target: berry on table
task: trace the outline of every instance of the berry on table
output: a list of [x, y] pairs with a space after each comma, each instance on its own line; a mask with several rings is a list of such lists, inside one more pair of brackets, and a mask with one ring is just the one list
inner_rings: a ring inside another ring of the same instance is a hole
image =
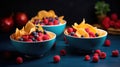
[[60, 61], [60, 56], [59, 55], [55, 55], [53, 58], [54, 62], [57, 63]]
[[109, 39], [107, 39], [106, 41], [105, 39], [104, 45], [108, 47], [112, 44], [111, 43]]
[[106, 53], [105, 52], [101, 52], [100, 54], [100, 58], [103, 59], [107, 58], [106, 57]]
[[99, 49], [97, 49], [97, 51], [96, 49], [94, 53], [97, 53], [99, 56], [101, 54], [101, 50]]
[[65, 56], [67, 52], [65, 51], [67, 50], [62, 49], [61, 51], [60, 49], [60, 55], [64, 56], [64, 54]]
[[23, 63], [23, 58], [21, 57], [17, 57], [16, 59], [16, 63], [19, 64]]
[[88, 61], [90, 60], [90, 56], [89, 55], [85, 55], [85, 60]]
[[99, 60], [99, 56], [95, 55], [94, 57], [93, 55], [92, 61], [94, 62], [98, 62]]
[[118, 57], [119, 55], [119, 51], [117, 50], [113, 50], [112, 53], [113, 58], [114, 57]]

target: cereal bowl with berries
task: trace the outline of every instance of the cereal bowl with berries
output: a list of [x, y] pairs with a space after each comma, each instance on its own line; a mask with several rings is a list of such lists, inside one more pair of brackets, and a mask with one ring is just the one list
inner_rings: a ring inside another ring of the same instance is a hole
[[105, 40], [107, 36], [107, 32], [105, 30], [99, 29], [95, 27], [92, 26], [92, 25], [85, 23], [85, 19], [83, 19], [83, 20], [80, 24], [74, 23], [75, 24], [71, 26], [73, 27], [69, 27], [65, 29], [64, 34], [70, 47], [74, 48], [78, 50], [82, 50], [89, 51], [94, 50], [99, 48], [103, 45]]
[[66, 26], [66, 21], [62, 19], [65, 17], [63, 16], [58, 17], [53, 10], [45, 11], [47, 10], [42, 10], [38, 12], [38, 15], [32, 18], [31, 21], [34, 25], [36, 25], [40, 24], [43, 28], [44, 29], [55, 33], [57, 37], [58, 36], [59, 36], [63, 33]]
[[12, 44], [16, 49], [17, 50], [22, 53], [24, 54], [37, 56], [41, 56], [43, 55], [50, 50], [54, 43], [56, 39], [56, 34], [52, 32], [44, 30], [43, 29], [40, 25], [35, 26], [33, 23], [29, 22], [28, 22], [25, 27], [23, 27], [20, 31], [17, 27], [15, 32], [16, 33], [14, 33], [10, 35], [10, 39]]

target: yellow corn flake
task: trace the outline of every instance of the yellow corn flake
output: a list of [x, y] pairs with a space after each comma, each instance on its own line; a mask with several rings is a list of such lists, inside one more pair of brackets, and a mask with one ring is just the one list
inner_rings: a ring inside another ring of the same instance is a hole
[[89, 36], [89, 34], [84, 30], [86, 29], [80, 28], [76, 31], [76, 34], [79, 34], [79, 36], [84, 36], [82, 37], [88, 38]]
[[25, 27], [24, 29], [26, 33], [27, 31], [29, 33], [31, 28], [35, 28], [35, 25], [33, 23], [29, 22], [28, 22]]
[[49, 10], [48, 13], [48, 17], [53, 17], [53, 18], [57, 17], [54, 11], [53, 10]]

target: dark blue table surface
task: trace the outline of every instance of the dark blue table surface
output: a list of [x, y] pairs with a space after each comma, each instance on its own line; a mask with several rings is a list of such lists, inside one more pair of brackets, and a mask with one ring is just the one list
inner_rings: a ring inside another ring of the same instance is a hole
[[[44, 57], [31, 59], [29, 60], [23, 60], [25, 61], [21, 64], [17, 64], [16, 65], [15, 60], [9, 60], [9, 62], [7, 61], [0, 60], [0, 67], [34, 67], [32, 66], [37, 67], [120, 67], [120, 56], [118, 57], [113, 57], [111, 56], [112, 50], [118, 49], [120, 52], [120, 36], [111, 35], [107, 35], [109, 36], [106, 38], [111, 40], [111, 46], [109, 47], [102, 46], [100, 49], [102, 49], [100, 50], [106, 52], [107, 56], [105, 59], [100, 59], [99, 62], [95, 63], [92, 62], [92, 58], [90, 61], [84, 61], [84, 55], [78, 54], [74, 54], [70, 52], [68, 48], [68, 44], [65, 44], [64, 40], [62, 39], [64, 38], [58, 38], [56, 42], [56, 46], [55, 48], [50, 50]], [[0, 51], [4, 51], [7, 50], [11, 51], [15, 51], [14, 47], [10, 44], [10, 42], [9, 38], [6, 38], [9, 36], [3, 36], [1, 37], [0, 38]], [[63, 56], [61, 56], [61, 59], [59, 63], [53, 63], [53, 57], [54, 55], [58, 55], [60, 54], [60, 50], [63, 49], [67, 50], [67, 55]], [[93, 54], [90, 54], [91, 58]]]

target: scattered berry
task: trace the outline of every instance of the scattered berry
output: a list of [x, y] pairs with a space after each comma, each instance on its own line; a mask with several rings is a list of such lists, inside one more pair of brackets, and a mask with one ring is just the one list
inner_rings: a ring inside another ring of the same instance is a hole
[[65, 54], [66, 56], [66, 50], [62, 49], [61, 51], [60, 49], [60, 55], [64, 56]]
[[16, 59], [16, 63], [19, 64], [23, 63], [23, 58], [21, 57], [17, 57]]
[[86, 61], [89, 61], [90, 60], [90, 56], [88, 55], [86, 55], [85, 58]]
[[112, 56], [115, 57], [119, 56], [119, 51], [117, 50], [113, 50], [112, 52]]
[[107, 58], [106, 57], [106, 53], [105, 52], [101, 52], [100, 54], [100, 58], [103, 59]]
[[99, 56], [101, 54], [101, 50], [99, 49], [95, 50], [95, 54], [96, 52]]
[[55, 55], [53, 58], [54, 62], [57, 63], [60, 61], [60, 56], [59, 55]]
[[94, 56], [99, 56], [99, 54], [98, 53], [94, 53], [93, 57]]
[[109, 47], [111, 44], [110, 40], [109, 39], [105, 40], [105, 41], [104, 45]]
[[99, 56], [95, 55], [94, 57], [93, 55], [92, 61], [94, 62], [98, 62], [99, 60]]
[[67, 32], [69, 33], [73, 32], [73, 28], [69, 27], [71, 28], [67, 28]]

